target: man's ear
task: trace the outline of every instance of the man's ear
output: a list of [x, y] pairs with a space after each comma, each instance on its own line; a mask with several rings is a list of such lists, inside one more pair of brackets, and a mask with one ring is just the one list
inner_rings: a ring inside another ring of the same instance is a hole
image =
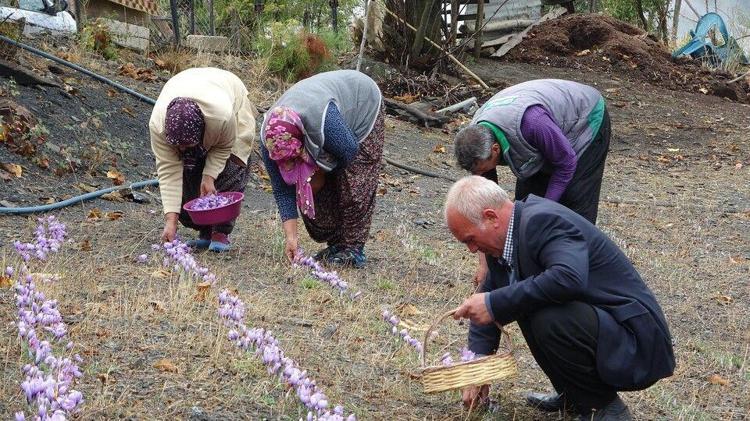
[[482, 211], [482, 215], [485, 220], [489, 221], [494, 224], [495, 223], [499, 221], [499, 214], [496, 210], [491, 208], [487, 208]]

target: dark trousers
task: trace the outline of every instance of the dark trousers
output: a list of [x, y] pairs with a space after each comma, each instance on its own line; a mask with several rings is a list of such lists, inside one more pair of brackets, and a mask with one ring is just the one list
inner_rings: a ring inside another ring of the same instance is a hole
[[[600, 193], [605, 164], [610, 142], [611, 130], [609, 112], [605, 109], [602, 123], [596, 136], [590, 145], [578, 159], [576, 170], [565, 191], [558, 202], [595, 224], [597, 218]], [[517, 179], [515, 190], [515, 200], [525, 199], [530, 193], [541, 197], [545, 196], [551, 174], [541, 171], [524, 180]]]
[[617, 391], [602, 381], [596, 369], [596, 357], [598, 330], [598, 317], [592, 305], [579, 302], [568, 302], [557, 306], [546, 307], [531, 314], [527, 317], [517, 321], [528, 345], [536, 361], [547, 376], [558, 393], [563, 393], [567, 401], [573, 404], [577, 409], [585, 412], [595, 408], [601, 408], [614, 399]]
[[[249, 179], [250, 173], [249, 165], [244, 165], [240, 159], [233, 155], [226, 161], [224, 170], [218, 176], [214, 183], [217, 192], [244, 192]], [[205, 162], [205, 157], [192, 168], [183, 170], [182, 205], [200, 196], [200, 185], [202, 181], [202, 175]], [[184, 226], [199, 231], [199, 237], [203, 239], [210, 239], [211, 233], [216, 232], [228, 235], [232, 233], [235, 223], [235, 219], [223, 224], [212, 226], [204, 226], [194, 224], [186, 210], [181, 208], [179, 220]]]

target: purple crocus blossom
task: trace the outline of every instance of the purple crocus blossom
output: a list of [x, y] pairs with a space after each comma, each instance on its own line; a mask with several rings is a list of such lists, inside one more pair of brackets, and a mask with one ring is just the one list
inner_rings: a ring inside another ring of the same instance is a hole
[[[403, 340], [405, 342], [414, 348], [420, 353], [423, 351], [423, 344], [418, 340], [410, 336], [407, 329], [398, 329], [400, 319], [388, 310], [383, 310], [382, 315], [383, 320], [387, 322], [391, 327], [391, 333], [395, 335], [399, 335]], [[464, 347], [459, 350], [459, 357], [462, 362], [470, 361], [476, 359], [476, 354], [468, 349], [467, 347]], [[454, 360], [449, 352], [444, 354], [443, 354], [440, 360], [442, 365], [447, 366], [454, 364]], [[435, 331], [430, 337], [432, 340]]]
[[230, 294], [228, 290], [223, 290], [219, 295], [219, 315], [230, 329], [227, 336], [236, 346], [248, 352], [252, 352], [261, 359], [270, 374], [279, 376], [283, 382], [295, 391], [300, 401], [310, 410], [307, 415], [307, 420], [356, 421], [356, 417], [352, 414], [345, 418], [343, 407], [337, 406], [331, 411], [329, 400], [315, 382], [307, 376], [307, 372], [301, 369], [294, 360], [285, 356], [277, 340], [270, 331], [260, 328], [248, 328], [244, 322], [245, 304], [236, 296]]
[[391, 332], [395, 335], [400, 335], [404, 342], [405, 342], [414, 348], [420, 353], [423, 351], [423, 344], [418, 340], [410, 336], [407, 329], [403, 329], [399, 330], [398, 327], [400, 321], [398, 317], [387, 310], [384, 310], [382, 314], [383, 319], [391, 325]]
[[[59, 311], [57, 301], [46, 298], [44, 293], [38, 291], [26, 265], [22, 264], [18, 269], [8, 266], [4, 272], [9, 276], [16, 275], [15, 287], [17, 312], [17, 325], [19, 337], [25, 341], [28, 356], [31, 362], [21, 368], [25, 377], [20, 386], [32, 411], [28, 417], [35, 420], [65, 420], [70, 415], [76, 412], [83, 400], [82, 394], [71, 387], [83, 375], [76, 364], [82, 360], [76, 355], [72, 358], [59, 356], [55, 350], [61, 348], [69, 352], [73, 347], [73, 343], [65, 340], [67, 328]], [[59, 251], [66, 234], [65, 226], [53, 216], [41, 218], [35, 232], [34, 243], [15, 242], [15, 249], [26, 264], [33, 259], [46, 260], [49, 254]], [[27, 415], [23, 411], [14, 413], [15, 420], [25, 420]], [[58, 278], [53, 277], [43, 280], [45, 283]]]
[[[336, 271], [327, 271], [314, 259], [312, 257], [304, 256], [302, 252], [298, 251], [294, 264], [307, 267], [311, 269], [311, 275], [315, 278], [327, 284], [336, 289], [343, 295], [347, 290], [349, 286], [347, 282], [341, 279]], [[358, 298], [361, 294], [361, 291], [357, 291], [356, 293], [350, 294], [349, 298], [354, 299]]]
[[216, 281], [216, 275], [210, 272], [208, 268], [198, 264], [191, 252], [190, 247], [178, 239], [169, 242], [167, 242], [162, 245], [155, 244], [151, 246], [153, 250], [162, 250], [166, 256], [163, 258], [163, 266], [167, 267], [171, 267], [187, 276], [188, 279], [201, 279], [205, 282], [210, 282], [212, 286]]
[[209, 210], [224, 207], [232, 203], [233, 203], [231, 199], [225, 196], [213, 194], [205, 196], [195, 199], [191, 206], [190, 210], [200, 211]]
[[34, 232], [35, 238], [33, 243], [22, 243], [19, 241], [14, 241], [14, 247], [16, 251], [22, 258], [27, 263], [32, 257], [41, 260], [46, 260], [50, 252], [57, 252], [64, 241], [66, 234], [66, 226], [60, 222], [52, 215], [47, 217], [38, 219], [39, 224]]

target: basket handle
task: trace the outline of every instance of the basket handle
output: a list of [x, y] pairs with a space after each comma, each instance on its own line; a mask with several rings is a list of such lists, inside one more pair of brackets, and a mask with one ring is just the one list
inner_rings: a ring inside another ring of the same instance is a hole
[[[448, 317], [453, 315], [458, 309], [458, 307], [443, 314], [427, 329], [423, 343], [421, 356], [423, 368], [427, 367], [426, 362], [427, 344], [431, 333], [437, 326], [441, 322]], [[501, 332], [501, 340], [504, 340], [508, 348], [508, 349], [512, 351], [513, 347], [509, 332], [503, 326], [496, 322], [494, 322], [497, 327]]]

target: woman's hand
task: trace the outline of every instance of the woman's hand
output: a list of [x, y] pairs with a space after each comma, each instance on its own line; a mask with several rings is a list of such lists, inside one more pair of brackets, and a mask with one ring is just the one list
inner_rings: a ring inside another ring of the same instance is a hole
[[173, 212], [165, 214], [165, 224], [161, 238], [162, 242], [170, 242], [175, 239], [177, 230], [178, 214]]
[[285, 254], [290, 262], [294, 262], [298, 247], [298, 238], [286, 238], [285, 243]]
[[283, 222], [282, 225], [285, 237], [285, 247], [284, 251], [286, 256], [291, 263], [293, 263], [297, 255], [298, 251], [298, 242], [297, 223], [297, 219], [290, 219]]
[[204, 174], [202, 177], [200, 188], [200, 193], [201, 197], [212, 194], [216, 194], [216, 190], [214, 182], [216, 180], [212, 177]]

